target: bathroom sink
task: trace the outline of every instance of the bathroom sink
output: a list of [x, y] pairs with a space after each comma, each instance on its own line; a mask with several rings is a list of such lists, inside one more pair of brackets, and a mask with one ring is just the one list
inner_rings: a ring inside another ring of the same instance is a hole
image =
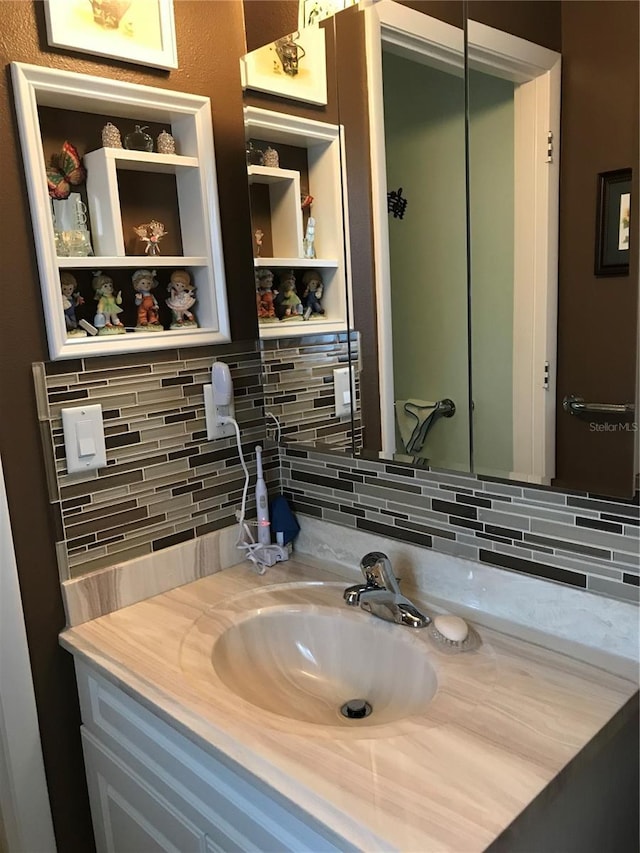
[[[224, 629], [213, 644], [211, 661], [218, 677], [231, 691], [261, 709], [302, 722], [334, 726], [368, 726], [389, 723], [423, 713], [435, 695], [437, 688], [436, 671], [430, 662], [427, 646], [408, 629], [380, 621], [362, 613], [327, 607], [289, 605], [259, 609]], [[356, 701], [342, 712], [341, 707], [351, 700]]]

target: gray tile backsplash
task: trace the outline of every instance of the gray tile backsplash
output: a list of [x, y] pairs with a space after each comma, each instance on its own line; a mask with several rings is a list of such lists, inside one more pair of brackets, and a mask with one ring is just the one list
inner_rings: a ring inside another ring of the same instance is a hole
[[[265, 440], [260, 354], [254, 341], [203, 348], [34, 364], [34, 378], [57, 542], [56, 547], [61, 578], [67, 579], [143, 556], [235, 523], [235, 512], [240, 503], [244, 478], [234, 437], [207, 443], [204, 415], [203, 385], [209, 382], [213, 358], [227, 361], [232, 373], [236, 414], [250, 470], [255, 471], [254, 445]], [[70, 475], [66, 469], [60, 409], [85, 403], [102, 404], [108, 465], [97, 471]], [[265, 475], [270, 480], [277, 479], [277, 453], [265, 454]], [[253, 513], [255, 502], [250, 496], [248, 512]]]
[[[120, 563], [234, 523], [244, 481], [234, 441], [206, 442], [202, 386], [208, 381], [213, 357], [228, 361], [234, 381], [236, 412], [246, 450], [265, 438], [264, 409], [279, 417], [286, 446], [266, 453], [267, 474], [272, 491], [282, 488], [298, 512], [450, 554], [624, 600], [640, 601], [640, 510], [638, 502], [606, 499], [588, 494], [562, 492], [457, 473], [412, 468], [404, 464], [353, 458], [343, 450], [361, 438], [361, 423], [334, 417], [333, 368], [347, 366], [349, 346], [357, 358], [357, 340], [350, 344], [345, 333], [223, 345], [217, 347], [34, 364], [36, 395], [61, 576], [72, 577]], [[97, 472], [72, 476], [66, 473], [60, 416], [60, 408], [85, 402], [102, 402], [107, 446], [107, 467]], [[328, 445], [328, 453], [302, 446], [305, 442]]]
[[[314, 445], [323, 444], [335, 449], [350, 449], [353, 441], [359, 442], [361, 431], [359, 410], [352, 423], [351, 417], [337, 417], [335, 411], [333, 369], [348, 367], [349, 355], [357, 362], [358, 354], [358, 335], [342, 333], [335, 333], [262, 340], [261, 345], [264, 374], [265, 409], [277, 417], [280, 423], [283, 441]], [[357, 374], [355, 370], [355, 393], [357, 402], [359, 393]]]
[[[308, 449], [289, 447], [280, 449], [281, 486], [297, 512], [502, 568], [628, 601], [640, 601], [639, 572], [640, 527], [634, 525], [640, 518], [639, 499], [614, 501], [510, 484], [504, 484], [474, 476], [415, 470], [407, 466], [320, 453]], [[607, 517], [624, 518], [629, 524], [613, 521], [610, 528]]]

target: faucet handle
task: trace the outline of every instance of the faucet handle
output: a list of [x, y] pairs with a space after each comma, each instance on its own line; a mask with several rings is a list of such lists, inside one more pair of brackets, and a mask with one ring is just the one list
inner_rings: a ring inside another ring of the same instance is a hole
[[364, 555], [360, 563], [360, 567], [368, 583], [388, 590], [396, 594], [400, 594], [398, 580], [395, 576], [392, 569], [391, 563], [387, 555], [382, 552], [374, 551]]

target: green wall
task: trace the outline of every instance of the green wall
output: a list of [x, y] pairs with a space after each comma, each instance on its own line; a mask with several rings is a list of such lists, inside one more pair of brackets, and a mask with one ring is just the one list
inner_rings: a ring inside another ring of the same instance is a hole
[[510, 473], [513, 469], [513, 281], [514, 245], [514, 83], [471, 70], [469, 77], [469, 117], [471, 257], [472, 366], [474, 470], [479, 473]]
[[422, 454], [438, 467], [469, 469], [468, 430], [468, 386], [464, 155], [464, 84], [462, 79], [387, 53], [383, 55], [385, 126], [388, 190], [401, 188], [409, 203], [403, 221], [389, 216], [395, 399], [417, 398], [429, 401], [452, 398], [458, 411], [453, 418], [439, 420], [428, 435]]

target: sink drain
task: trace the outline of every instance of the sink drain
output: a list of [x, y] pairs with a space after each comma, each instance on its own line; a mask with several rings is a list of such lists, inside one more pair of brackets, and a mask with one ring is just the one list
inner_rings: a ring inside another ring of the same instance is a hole
[[352, 719], [360, 719], [369, 716], [372, 712], [372, 707], [366, 700], [360, 699], [353, 699], [344, 703], [341, 708], [340, 711], [343, 716]]

